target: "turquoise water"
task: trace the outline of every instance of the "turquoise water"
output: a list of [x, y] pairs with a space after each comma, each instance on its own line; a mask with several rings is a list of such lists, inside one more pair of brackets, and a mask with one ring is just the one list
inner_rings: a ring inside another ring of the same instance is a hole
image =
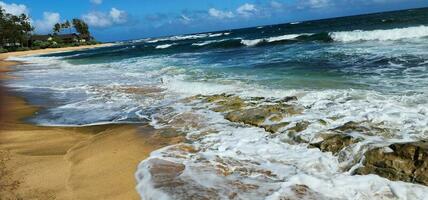
[[[141, 164], [137, 172], [138, 190], [145, 199], [188, 199], [192, 195], [209, 198], [208, 189], [216, 191], [223, 200], [229, 193], [238, 192], [243, 195], [236, 199], [278, 199], [293, 184], [304, 184], [319, 194], [319, 199], [422, 199], [428, 195], [428, 189], [421, 185], [389, 181], [374, 175], [362, 176], [351, 176], [352, 158], [359, 158], [370, 145], [380, 146], [395, 142], [427, 140], [428, 134], [428, 8], [393, 12], [250, 28], [217, 32], [120, 42], [115, 46], [90, 50], [21, 58], [15, 58], [32, 63], [17, 67], [15, 75], [24, 78], [10, 81], [9, 85], [32, 102], [43, 107], [42, 111], [29, 120], [35, 123], [50, 126], [62, 125], [75, 126], [110, 123], [149, 123], [156, 128], [172, 128], [184, 132], [188, 138], [188, 144], [202, 150], [196, 153], [177, 152], [172, 146], [155, 152]], [[267, 135], [263, 129], [231, 123], [223, 118], [224, 113], [214, 113], [205, 103], [182, 101], [188, 97], [201, 94], [209, 95], [223, 93], [235, 95], [247, 100], [253, 97], [264, 97], [268, 99], [279, 99], [289, 96], [297, 96], [296, 105], [305, 109], [300, 115], [284, 119], [292, 125], [304, 121], [311, 124], [299, 135], [309, 141], [316, 141], [321, 133], [351, 121], [372, 124], [390, 130], [390, 136], [379, 135], [367, 136], [363, 142], [347, 150], [345, 159], [303, 145], [286, 143], [287, 134]], [[183, 164], [187, 167], [182, 177], [183, 185], [176, 188], [155, 188], [149, 174], [150, 161], [156, 158]], [[214, 172], [221, 157], [221, 164], [233, 169], [238, 168], [259, 171], [267, 170], [278, 175], [276, 179], [264, 179], [261, 174], [237, 174], [223, 178]], [[244, 192], [227, 184], [238, 181], [250, 183], [258, 187]], [[217, 132], [206, 136], [202, 134], [208, 131]], [[321, 125], [320, 120], [327, 122]]]

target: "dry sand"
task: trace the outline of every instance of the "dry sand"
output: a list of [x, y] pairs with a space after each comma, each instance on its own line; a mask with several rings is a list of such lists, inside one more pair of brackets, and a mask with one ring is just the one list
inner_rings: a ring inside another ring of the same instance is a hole
[[[0, 115], [0, 141], [0, 200], [8, 199], [38, 199], [42, 200], [57, 199], [76, 199], [80, 200], [93, 199], [140, 199], [135, 189], [136, 182], [134, 176], [138, 163], [148, 156], [150, 152], [160, 147], [180, 141], [183, 138], [163, 138], [152, 128], [148, 126], [124, 125], [106, 125], [76, 128], [58, 127], [42, 127], [25, 123], [23, 119], [35, 113], [37, 108], [28, 104], [21, 98], [12, 95], [0, 87]], [[0, 54], [0, 79], [10, 78], [3, 73], [11, 69], [7, 67], [18, 64], [3, 60], [10, 56], [19, 56], [62, 51], [78, 50], [84, 48], [92, 48], [96, 46], [56, 49], [50, 49]]]

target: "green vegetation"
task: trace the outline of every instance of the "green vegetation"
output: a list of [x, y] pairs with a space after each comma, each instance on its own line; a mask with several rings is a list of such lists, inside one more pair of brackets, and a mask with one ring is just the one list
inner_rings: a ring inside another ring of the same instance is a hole
[[[3, 53], [13, 51], [21, 51], [33, 49], [56, 48], [85, 45], [91, 45], [100, 43], [91, 36], [88, 25], [83, 20], [75, 18], [71, 22], [67, 20], [63, 23], [56, 23], [52, 29], [52, 34], [46, 35], [39, 35], [33, 34], [34, 28], [31, 24], [28, 16], [24, 14], [17, 16], [5, 12], [5, 10], [0, 6], [0, 53]], [[59, 34], [63, 32], [63, 30], [67, 30], [68, 34]]]
[[28, 42], [31, 32], [35, 29], [31, 25], [28, 16], [24, 14], [22, 14], [19, 16], [12, 15], [7, 13], [0, 7], [0, 49], [8, 49], [8, 47], [16, 47], [14, 48], [28, 46]]

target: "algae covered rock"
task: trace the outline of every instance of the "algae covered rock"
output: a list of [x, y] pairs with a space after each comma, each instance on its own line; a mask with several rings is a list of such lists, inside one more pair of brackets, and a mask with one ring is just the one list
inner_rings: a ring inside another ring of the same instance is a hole
[[197, 99], [201, 99], [205, 102], [214, 104], [214, 107], [210, 109], [216, 112], [224, 112], [233, 110], [237, 110], [247, 106], [247, 105], [244, 100], [237, 96], [225, 94], [226, 93], [222, 93], [222, 94], [211, 95], [209, 96], [197, 95], [187, 99], [190, 99], [187, 101], [192, 101]]
[[357, 169], [354, 173], [363, 175], [368, 174], [375, 174], [394, 181], [402, 181], [421, 184], [428, 185], [428, 142], [424, 141], [422, 142], [416, 142], [406, 143], [392, 144], [387, 147], [380, 147], [369, 150], [365, 154], [365, 158], [363, 162], [364, 166]]
[[[238, 96], [237, 96], [224, 93], [220, 94], [206, 96], [202, 95], [197, 95], [186, 99], [186, 102], [190, 102], [198, 100], [209, 104], [212, 111], [217, 112], [225, 113], [225, 119], [234, 122], [241, 123], [262, 128], [263, 128], [268, 132], [275, 133], [290, 124], [289, 122], [284, 122], [282, 121], [285, 117], [301, 113], [303, 110], [302, 108], [291, 104], [286, 104], [287, 102], [296, 101], [297, 97], [293, 96], [285, 97], [281, 99], [267, 99], [263, 97], [252, 97], [243, 99]], [[299, 132], [305, 129], [309, 125], [304, 123], [299, 123], [294, 127], [292, 127], [293, 131]]]

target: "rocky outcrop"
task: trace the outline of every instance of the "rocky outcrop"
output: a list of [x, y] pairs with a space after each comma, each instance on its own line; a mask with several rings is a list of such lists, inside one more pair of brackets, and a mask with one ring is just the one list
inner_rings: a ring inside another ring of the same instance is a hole
[[263, 105], [253, 108], [229, 112], [225, 117], [228, 120], [234, 122], [240, 122], [246, 124], [260, 127], [267, 119], [273, 116], [279, 116], [284, 117], [294, 115], [302, 112], [302, 110], [295, 107], [295, 106], [284, 104], [276, 104], [272, 105]]
[[[245, 99], [240, 98], [240, 97], [223, 93], [224, 94], [211, 95], [209, 96], [199, 95], [187, 98], [184, 102], [191, 102], [197, 100], [211, 104], [210, 109], [216, 112], [220, 112], [225, 113], [225, 119], [230, 121], [263, 128], [268, 132], [275, 133], [279, 131], [290, 124], [289, 122], [281, 122], [285, 117], [301, 113], [303, 109], [294, 105], [288, 104], [286, 103], [298, 100], [296, 96], [285, 97], [281, 99], [267, 99], [263, 97], [253, 97]], [[297, 129], [295, 130], [289, 130], [299, 132], [309, 125], [305, 123], [299, 123], [291, 129]]]
[[376, 174], [394, 181], [402, 181], [421, 184], [428, 185], [428, 142], [424, 141], [425, 142], [417, 142], [396, 144], [392, 144], [387, 147], [382, 147], [371, 149], [365, 153], [365, 158], [363, 162], [364, 166], [357, 169], [354, 173], [363, 175], [368, 174]]

